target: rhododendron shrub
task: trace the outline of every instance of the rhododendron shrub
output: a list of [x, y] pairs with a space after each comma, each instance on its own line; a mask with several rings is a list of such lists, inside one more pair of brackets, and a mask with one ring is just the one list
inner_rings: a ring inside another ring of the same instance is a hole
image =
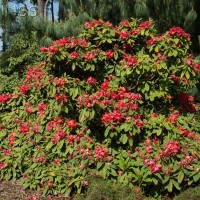
[[200, 140], [198, 115], [199, 109], [194, 97], [186, 92], [196, 84], [200, 66], [189, 52], [190, 36], [178, 27], [174, 27], [161, 36], [157, 35], [152, 21], [141, 22], [140, 20], [131, 19], [121, 22], [115, 27], [109, 22], [99, 20], [84, 24], [85, 28], [79, 38], [65, 38], [55, 41], [48, 47], [40, 48], [47, 58], [41, 64], [29, 68], [24, 81], [13, 94], [0, 94], [1, 121], [0, 128], [0, 179], [19, 179], [23, 187], [43, 191], [44, 195], [53, 194], [68, 195], [73, 192], [80, 192], [87, 186], [89, 177], [96, 176], [134, 188], [138, 186], [149, 192], [159, 193], [167, 191], [171, 192], [200, 181]]

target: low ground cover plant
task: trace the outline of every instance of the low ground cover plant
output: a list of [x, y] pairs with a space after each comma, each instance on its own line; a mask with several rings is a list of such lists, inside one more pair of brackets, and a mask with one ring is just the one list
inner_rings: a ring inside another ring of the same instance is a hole
[[156, 197], [166, 192], [175, 192], [200, 181], [200, 159], [199, 108], [193, 97], [186, 92], [196, 84], [200, 66], [189, 52], [190, 36], [179, 27], [173, 27], [163, 35], [157, 34], [152, 21], [144, 21], [133, 19], [120, 22], [115, 28], [111, 23], [98, 20], [86, 23], [83, 31], [79, 38], [70, 37], [55, 41], [48, 47], [44, 47], [40, 49], [46, 56], [44, 62], [29, 68], [24, 81], [14, 93], [0, 95], [0, 107], [1, 111], [0, 120], [0, 179], [18, 179], [24, 187], [40, 191], [47, 195], [57, 194], [67, 196], [73, 193], [81, 193], [88, 183], [90, 177], [97, 176], [114, 183], [118, 183], [135, 191], [143, 191]]

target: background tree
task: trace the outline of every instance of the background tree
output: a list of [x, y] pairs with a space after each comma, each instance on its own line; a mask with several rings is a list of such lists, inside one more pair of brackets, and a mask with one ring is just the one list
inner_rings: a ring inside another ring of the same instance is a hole
[[198, 37], [200, 33], [199, 27], [200, 21], [200, 0], [162, 0], [164, 1], [156, 0], [118, 0], [114, 1], [110, 0], [79, 0], [75, 1], [69, 0], [60, 0], [59, 3], [59, 20], [65, 19], [71, 16], [78, 16], [85, 11], [91, 19], [97, 19], [102, 18], [107, 21], [108, 20], [115, 24], [122, 20], [132, 17], [142, 18], [145, 19], [152, 18], [154, 19], [158, 29], [160, 32], [164, 32], [173, 26], [179, 26], [183, 28], [190, 33], [192, 38], [193, 44], [193, 49], [196, 53], [200, 52]]

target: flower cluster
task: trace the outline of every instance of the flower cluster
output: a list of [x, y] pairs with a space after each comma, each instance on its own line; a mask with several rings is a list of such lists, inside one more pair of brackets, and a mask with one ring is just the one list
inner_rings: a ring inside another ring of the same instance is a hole
[[183, 30], [182, 28], [178, 27], [174, 27], [170, 29], [168, 33], [169, 35], [169, 36], [173, 37], [174, 36], [185, 37], [189, 42], [190, 40], [190, 35]]
[[84, 57], [86, 62], [88, 62], [93, 59], [94, 59], [96, 55], [96, 51], [91, 51], [93, 52], [86, 52]]
[[143, 29], [147, 29], [148, 28], [152, 25], [152, 21], [146, 21], [142, 22], [139, 26], [140, 27]]
[[153, 38], [152, 38], [146, 41], [147, 46], [150, 46], [156, 43], [157, 39], [155, 37]]
[[30, 87], [40, 87], [42, 86], [42, 82], [44, 77], [46, 73], [44, 69], [44, 66], [42, 65], [38, 65], [40, 66], [31, 67], [29, 68], [27, 74], [26, 72], [26, 76], [25, 83], [30, 85]]
[[180, 142], [178, 141], [169, 141], [164, 147], [164, 151], [160, 154], [163, 156], [169, 156], [177, 154], [180, 150]]
[[60, 141], [60, 140], [65, 138], [66, 137], [66, 133], [60, 128], [54, 135], [52, 138], [52, 140], [51, 140], [53, 144], [55, 144]]
[[0, 97], [0, 103], [6, 104], [4, 103], [7, 103], [11, 98], [12, 100], [13, 95], [11, 94], [1, 94]]
[[135, 56], [130, 55], [126, 54], [123, 55], [125, 56], [123, 56], [126, 63], [128, 67], [131, 66], [129, 67], [134, 67], [137, 63], [137, 58], [136, 60]]
[[104, 147], [100, 145], [101, 146], [96, 147], [94, 151], [95, 157], [96, 162], [97, 160], [101, 160], [100, 161], [108, 156], [108, 148], [106, 147]]
[[24, 94], [26, 94], [27, 93], [29, 89], [27, 85], [23, 84], [22, 84], [18, 87], [20, 88], [20, 92]]
[[102, 20], [95, 20], [91, 22], [87, 22], [84, 24], [86, 28], [91, 29], [93, 27], [101, 25], [103, 22]]
[[43, 103], [41, 103], [37, 106], [38, 114], [39, 119], [40, 118], [44, 117], [44, 115], [47, 109], [47, 104]]
[[193, 96], [188, 94], [184, 92], [181, 92], [179, 95], [179, 100], [178, 98], [179, 104], [180, 104], [182, 108], [182, 112], [195, 112], [197, 108], [195, 104], [192, 102], [194, 102], [194, 98]]
[[75, 120], [71, 119], [66, 122], [67, 127], [73, 130], [74, 129], [77, 127], [77, 121]]
[[174, 111], [171, 115], [166, 118], [165, 121], [170, 122], [173, 124], [175, 124], [176, 123], [179, 116], [179, 112], [178, 111]]
[[67, 103], [68, 102], [68, 98], [67, 98], [66, 94], [59, 94], [55, 96], [56, 101], [59, 102]]
[[114, 110], [113, 112], [109, 113], [102, 114], [104, 115], [101, 117], [101, 119], [102, 123], [106, 124], [115, 122], [115, 123], [119, 124], [121, 122], [122, 118], [122, 113], [118, 110]]

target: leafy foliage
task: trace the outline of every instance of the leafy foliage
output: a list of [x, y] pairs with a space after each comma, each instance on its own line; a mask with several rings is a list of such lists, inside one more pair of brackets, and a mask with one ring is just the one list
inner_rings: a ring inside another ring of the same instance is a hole
[[79, 38], [70, 37], [55, 41], [48, 47], [43, 47], [39, 50], [45, 54], [46, 58], [44, 62], [28, 69], [25, 80], [13, 93], [0, 95], [1, 122], [0, 143], [1, 148], [0, 155], [0, 177], [6, 179], [19, 179], [24, 187], [42, 191], [45, 195], [57, 193], [66, 196], [73, 192], [79, 193], [87, 186], [89, 177], [96, 176], [131, 188], [138, 187], [156, 197], [166, 191], [172, 192], [200, 181], [199, 158], [200, 147], [199, 122], [197, 116], [199, 112], [198, 104], [194, 101], [194, 97], [185, 92], [197, 83], [197, 76], [200, 70], [200, 66], [189, 52], [190, 36], [179, 27], [174, 27], [161, 36], [157, 35], [152, 21], [144, 21], [132, 19], [120, 22], [115, 28], [111, 23], [100, 20], [85, 23], [85, 28]]
[[9, 92], [13, 92], [15, 86], [19, 85], [23, 80], [24, 78], [25, 73], [29, 65], [33, 65], [38, 62], [42, 60], [42, 56], [40, 52], [38, 50], [39, 47], [36, 41], [32, 39], [30, 40], [27, 35], [16, 34], [12, 40], [12, 41], [9, 48], [0, 55], [0, 59], [1, 79], [1, 93]]

